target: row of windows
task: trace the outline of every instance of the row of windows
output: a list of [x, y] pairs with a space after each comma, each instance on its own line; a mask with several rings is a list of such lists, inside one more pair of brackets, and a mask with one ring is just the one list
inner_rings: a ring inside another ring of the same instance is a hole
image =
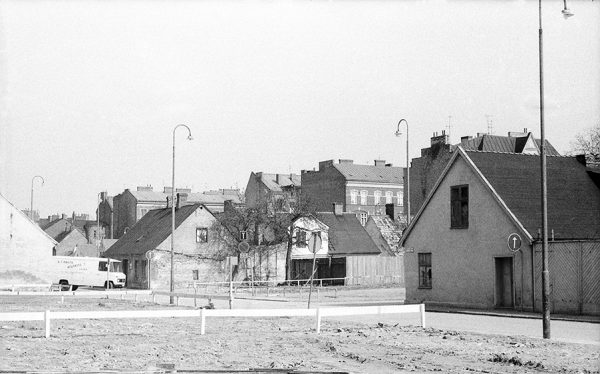
[[[361, 190], [359, 195], [359, 190], [351, 190], [350, 193], [351, 200], [351, 204], [359, 204], [359, 199], [358, 198], [360, 195], [360, 205], [367, 205], [368, 191], [366, 190]], [[373, 194], [373, 205], [383, 204], [382, 191], [376, 190]], [[385, 191], [385, 204], [393, 204], [393, 192], [389, 191]], [[397, 204], [399, 205], [403, 205], [403, 192], [399, 190], [396, 194]]]
[[[196, 243], [207, 243], [208, 241], [208, 228], [196, 228]], [[247, 232], [245, 231], [241, 231], [240, 234], [240, 240], [246, 240], [247, 238]]]

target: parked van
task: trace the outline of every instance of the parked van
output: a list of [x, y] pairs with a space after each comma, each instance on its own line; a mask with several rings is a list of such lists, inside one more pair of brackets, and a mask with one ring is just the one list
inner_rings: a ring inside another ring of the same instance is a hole
[[53, 271], [52, 282], [65, 286], [70, 285], [72, 290], [76, 290], [80, 286], [92, 286], [110, 288], [121, 287], [125, 286], [126, 277], [122, 270], [121, 262], [117, 260], [107, 258], [64, 256], [53, 256], [56, 262]]

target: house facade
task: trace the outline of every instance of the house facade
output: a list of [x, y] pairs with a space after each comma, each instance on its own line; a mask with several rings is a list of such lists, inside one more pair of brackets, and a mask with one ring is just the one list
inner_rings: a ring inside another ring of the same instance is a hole
[[[407, 302], [419, 302], [476, 308], [505, 308], [533, 311], [541, 311], [541, 240], [539, 232], [541, 225], [539, 156], [534, 154], [467, 151], [458, 147], [400, 242], [404, 250], [404, 261]], [[600, 259], [600, 190], [582, 164], [573, 157], [548, 156], [548, 221], [551, 287], [553, 312], [596, 314], [600, 313], [600, 291], [593, 285], [600, 283], [600, 273], [589, 264], [597, 264]]]
[[[333, 204], [333, 210], [328, 212], [319, 212], [314, 215], [302, 216], [294, 220], [292, 224], [292, 279], [309, 279], [312, 273], [313, 263], [313, 256], [316, 260], [316, 270], [314, 278], [325, 279], [327, 283], [348, 285], [369, 284], [402, 283], [402, 258], [379, 247], [359, 221], [355, 214], [351, 212], [342, 212], [342, 204]], [[318, 233], [321, 239], [321, 246], [313, 253], [308, 240], [313, 233]]]
[[383, 160], [375, 160], [374, 165], [362, 165], [354, 164], [353, 160], [340, 159], [336, 164], [333, 160], [321, 161], [317, 170], [302, 170], [301, 177], [301, 187], [303, 192], [318, 211], [328, 211], [333, 203], [342, 203], [344, 212], [354, 212], [364, 227], [370, 214], [385, 214], [385, 204], [395, 204], [398, 217], [402, 214], [405, 200], [404, 193], [404, 184], [405, 168], [395, 167]]
[[[174, 288], [187, 287], [191, 282], [228, 281], [229, 271], [226, 260], [227, 251], [222, 240], [213, 229], [216, 219], [212, 212], [202, 204], [196, 203], [185, 205], [177, 205], [175, 212], [176, 226], [174, 240]], [[171, 207], [150, 210], [114, 244], [105, 252], [105, 256], [122, 261], [124, 270], [127, 276], [127, 287], [147, 289], [168, 289], [170, 285], [171, 221]]]
[[8, 201], [4, 196], [0, 195], [0, 255], [2, 259], [0, 263], [0, 282], [5, 283], [47, 283], [51, 281], [48, 271], [52, 266], [53, 250], [57, 243], [54, 239], [47, 234], [27, 216]]

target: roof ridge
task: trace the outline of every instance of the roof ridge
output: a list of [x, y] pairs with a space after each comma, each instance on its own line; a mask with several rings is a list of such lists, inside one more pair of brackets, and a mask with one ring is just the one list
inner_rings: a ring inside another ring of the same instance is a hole
[[[490, 151], [479, 150], [465, 149], [463, 148], [464, 151], [470, 153], [482, 153], [503, 154], [507, 154], [523, 156], [534, 156], [538, 157], [541, 155], [535, 154], [533, 154], [514, 152]], [[554, 155], [546, 154], [546, 157], [574, 158], [574, 156], [566, 155]]]

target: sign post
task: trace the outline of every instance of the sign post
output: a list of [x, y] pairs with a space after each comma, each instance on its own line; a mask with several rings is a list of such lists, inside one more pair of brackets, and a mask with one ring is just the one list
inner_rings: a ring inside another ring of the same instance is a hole
[[321, 232], [312, 232], [310, 237], [308, 241], [308, 247], [313, 253], [313, 258], [312, 271], [310, 279], [310, 285], [308, 301], [308, 309], [310, 309], [311, 298], [313, 286], [314, 275], [316, 271], [315, 266], [316, 268], [316, 253], [321, 247], [322, 241], [321, 236]]
[[[230, 257], [230, 279], [229, 291], [230, 309], [232, 309], [233, 297], [233, 261], [231, 260], [234, 256]], [[243, 241], [238, 244], [238, 251], [241, 253], [247, 253], [249, 250], [249, 245], [247, 242]], [[235, 258], [235, 265], [238, 265], [237, 257], [235, 257]]]
[[145, 254], [145, 256], [147, 260], [147, 275], [148, 289], [151, 289], [151, 273], [150, 275], [151, 267], [151, 260], [153, 256], [153, 252], [149, 251], [148, 250]]

